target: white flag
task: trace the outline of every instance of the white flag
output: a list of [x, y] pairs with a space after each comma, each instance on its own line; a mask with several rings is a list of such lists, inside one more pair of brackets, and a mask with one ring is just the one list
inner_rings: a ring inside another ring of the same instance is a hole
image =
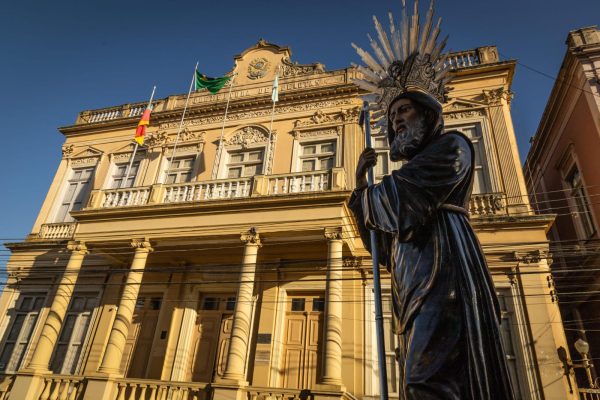
[[272, 102], [274, 103], [278, 102], [278, 74], [276, 74], [273, 82], [272, 93]]

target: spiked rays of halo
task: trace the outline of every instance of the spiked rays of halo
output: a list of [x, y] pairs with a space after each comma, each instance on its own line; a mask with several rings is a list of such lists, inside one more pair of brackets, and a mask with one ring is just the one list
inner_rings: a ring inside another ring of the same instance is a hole
[[363, 75], [362, 79], [353, 79], [354, 84], [370, 93], [363, 98], [370, 103], [373, 113], [373, 119], [378, 121], [377, 125], [387, 127], [386, 111], [389, 105], [395, 97], [409, 90], [415, 90], [423, 92], [434, 98], [441, 104], [446, 101], [447, 83], [451, 78], [446, 61], [448, 54], [441, 55], [449, 37], [447, 35], [443, 41], [437, 41], [440, 32], [441, 18], [439, 18], [435, 27], [433, 27], [433, 0], [431, 0], [424, 24], [421, 29], [418, 7], [418, 0], [414, 0], [414, 10], [409, 22], [405, 0], [402, 0], [402, 13], [400, 29], [396, 26], [393, 15], [389, 11], [389, 35], [375, 16], [373, 16], [378, 41], [367, 34], [375, 57], [352, 42], [352, 45], [366, 66], [352, 64]]

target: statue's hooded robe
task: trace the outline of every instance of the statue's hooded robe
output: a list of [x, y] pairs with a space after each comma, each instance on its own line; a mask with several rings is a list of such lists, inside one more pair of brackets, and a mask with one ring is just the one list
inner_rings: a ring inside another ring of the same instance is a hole
[[[433, 107], [422, 94], [401, 96], [435, 109], [439, 121], [426, 135], [420, 148], [401, 168], [384, 177], [380, 183], [362, 190], [356, 189], [348, 203], [355, 216], [364, 243], [370, 248], [370, 230], [376, 230], [380, 262], [392, 273], [392, 287], [394, 330], [399, 336], [398, 360], [401, 368], [400, 399], [497, 400], [513, 399], [499, 328], [500, 318], [499, 306], [492, 281], [479, 243], [470, 224], [466, 210], [471, 193], [474, 170], [474, 150], [470, 140], [457, 131], [442, 133], [441, 110]], [[394, 134], [389, 125], [390, 145]]]

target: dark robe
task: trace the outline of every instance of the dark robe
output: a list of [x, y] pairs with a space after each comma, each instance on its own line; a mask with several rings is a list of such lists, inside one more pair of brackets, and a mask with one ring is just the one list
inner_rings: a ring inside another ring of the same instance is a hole
[[474, 153], [472, 143], [459, 132], [454, 131], [436, 137], [416, 155], [399, 169], [384, 177], [380, 183], [363, 190], [355, 190], [348, 203], [355, 216], [364, 244], [370, 248], [370, 229], [377, 233], [379, 258], [392, 274], [392, 294], [395, 332], [399, 335], [398, 359], [401, 369], [399, 390], [401, 399], [496, 400], [513, 399], [499, 328], [500, 318], [499, 306], [492, 281], [481, 249], [467, 216], [460, 211], [468, 208], [474, 170]]

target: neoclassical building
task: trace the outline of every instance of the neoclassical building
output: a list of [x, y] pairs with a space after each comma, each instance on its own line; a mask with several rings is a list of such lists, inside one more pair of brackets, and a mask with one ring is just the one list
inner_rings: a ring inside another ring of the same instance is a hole
[[[352, 81], [358, 74], [354, 68], [329, 71], [320, 63], [303, 65], [292, 62], [290, 49], [261, 41], [234, 58], [234, 85], [214, 95], [202, 91], [192, 94], [180, 137], [176, 138], [187, 95], [175, 95], [156, 100], [146, 142], [133, 156], [133, 135], [145, 102], [80, 112], [74, 124], [59, 129], [64, 136], [63, 157], [30, 235], [23, 242], [10, 243], [9, 278], [0, 298], [0, 399], [20, 400], [31, 399], [378, 399], [371, 264], [346, 203], [354, 184], [354, 171], [364, 140], [358, 120], [362, 94]], [[472, 221], [487, 257], [502, 306], [504, 344], [519, 399], [572, 399], [555, 348], [566, 345], [561, 319], [546, 283], [549, 272], [546, 233], [554, 217], [534, 215], [530, 207], [518, 156], [510, 109], [515, 61], [500, 61], [495, 46], [454, 53], [448, 59], [455, 71], [451, 99], [443, 109], [447, 127], [460, 130], [470, 137], [476, 149], [476, 177], [470, 207]], [[386, 344], [390, 394], [398, 396], [398, 371], [394, 361], [395, 338], [389, 333]], [[380, 156], [376, 174], [379, 178], [397, 166], [390, 163], [385, 138], [376, 132], [373, 144]], [[390, 333], [390, 276], [383, 276], [385, 322]], [[279, 99], [272, 115], [271, 89], [276, 69], [280, 68]]]

